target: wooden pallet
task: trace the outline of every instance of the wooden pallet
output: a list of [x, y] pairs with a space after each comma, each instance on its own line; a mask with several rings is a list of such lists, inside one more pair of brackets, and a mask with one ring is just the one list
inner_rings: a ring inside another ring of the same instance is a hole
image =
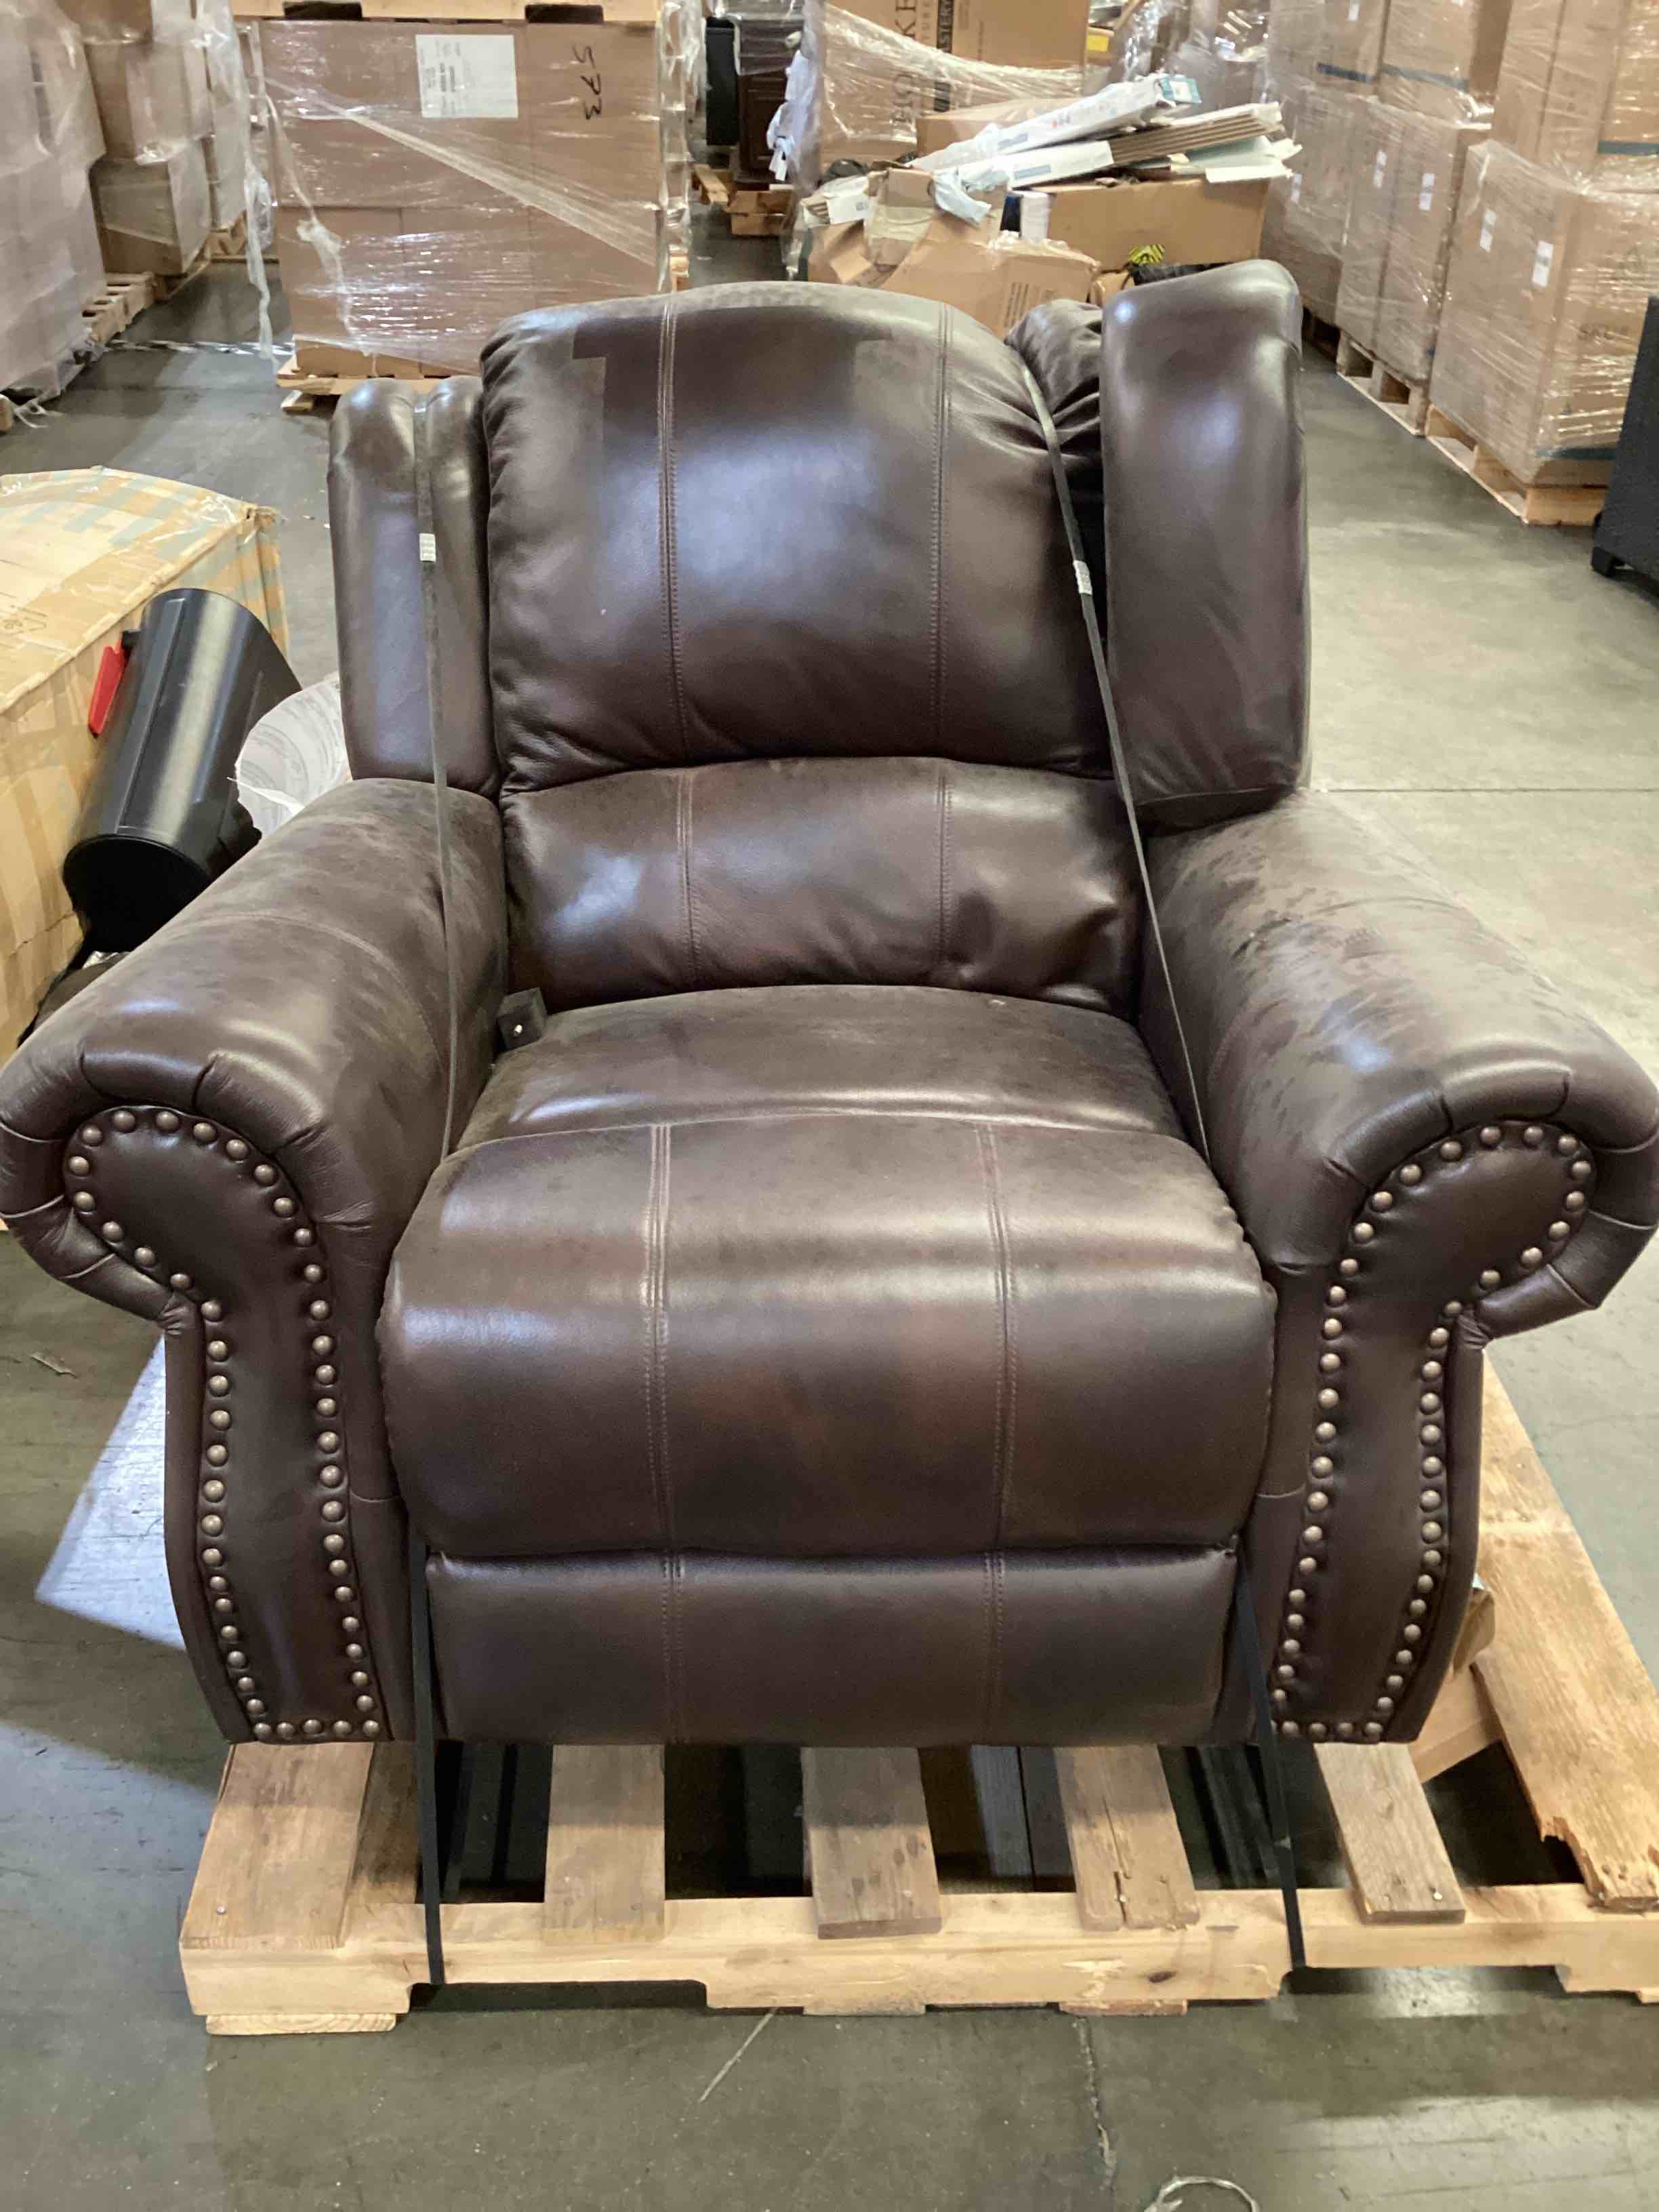
[[1302, 312], [1302, 335], [1304, 351], [1310, 349], [1320, 352], [1334, 361], [1337, 358], [1342, 334], [1336, 325], [1320, 317], [1304, 303]]
[[[112, 338], [125, 330], [156, 298], [156, 280], [149, 275], [106, 275], [100, 289], [81, 309], [85, 334], [84, 344], [77, 349], [73, 367], [63, 389], [66, 389], [82, 368], [89, 365]], [[24, 413], [24, 403], [14, 401], [0, 392], [0, 435], [10, 430]], [[61, 393], [50, 396], [54, 401]]]
[[693, 181], [701, 198], [710, 206], [726, 214], [732, 235], [748, 237], [775, 237], [783, 235], [789, 228], [793, 205], [793, 194], [788, 188], [750, 186], [736, 182], [732, 171], [698, 163], [693, 169]]
[[1335, 362], [1338, 376], [1413, 437], [1424, 436], [1429, 409], [1427, 381], [1408, 379], [1394, 370], [1346, 331], [1339, 331]]
[[[1262, 2000], [1277, 1992], [1291, 1964], [1280, 1899], [1272, 1888], [1201, 1887], [1194, 1878], [1158, 1754], [1146, 1749], [1068, 1749], [1057, 1753], [1058, 1817], [1069, 1846], [1069, 1887], [949, 1888], [939, 1878], [921, 1761], [908, 1749], [806, 1751], [801, 1762], [810, 1894], [667, 1897], [661, 1750], [569, 1748], [553, 1753], [542, 1898], [532, 1902], [460, 1902], [442, 1906], [448, 1978], [456, 1984], [701, 1984], [712, 2008], [799, 2008], [811, 2014], [918, 2013], [928, 2006], [1054, 2005], [1084, 2014], [1180, 2013], [1190, 2002]], [[1549, 1966], [1571, 1991], [1615, 1990], [1659, 2002], [1659, 1699], [1504, 1393], [1489, 1380], [1482, 1577], [1492, 1598], [1472, 1609], [1455, 1673], [1414, 1747], [1287, 1746], [1317, 1771], [1346, 1865], [1347, 1884], [1301, 1889], [1309, 1964], [1316, 1969]], [[179, 1942], [191, 2002], [216, 2034], [311, 2033], [389, 2030], [426, 1974], [410, 1754], [404, 1746], [238, 1747], [229, 1755]], [[1459, 1876], [1423, 1788], [1424, 1779], [1496, 1742], [1505, 1747], [1541, 1835], [1571, 1846], [1577, 1878], [1481, 1887]]]
[[1428, 409], [1424, 431], [1431, 447], [1480, 485], [1511, 514], [1528, 526], [1590, 527], [1595, 524], [1606, 501], [1606, 483], [1595, 484], [1539, 482], [1525, 485], [1471, 434], [1432, 403]]

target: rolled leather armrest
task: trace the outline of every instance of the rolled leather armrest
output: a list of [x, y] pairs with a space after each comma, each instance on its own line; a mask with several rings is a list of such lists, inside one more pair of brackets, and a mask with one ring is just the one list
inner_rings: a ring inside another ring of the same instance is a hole
[[[1412, 1736], [1421, 1725], [1454, 1640], [1476, 1558], [1482, 1350], [1488, 1340], [1596, 1306], [1645, 1245], [1659, 1217], [1659, 1094], [1642, 1070], [1559, 990], [1407, 863], [1379, 854], [1336, 800], [1304, 793], [1257, 817], [1152, 840], [1152, 878], [1215, 1169], [1279, 1298], [1274, 1402], [1269, 1447], [1249, 1538], [1261, 1606], [1275, 1620], [1274, 1696], [1285, 1729], [1344, 1737]], [[1162, 979], [1146, 964], [1142, 1027], [1176, 1097], [1188, 1090]]]
[[[160, 1323], [167, 1341], [167, 1535], [169, 1572], [187, 1645], [226, 1734], [290, 1738], [404, 1732], [408, 1710], [401, 1512], [387, 1455], [374, 1335], [390, 1255], [441, 1156], [448, 1067], [443, 927], [430, 786], [378, 781], [349, 785], [312, 805], [148, 942], [50, 1018], [0, 1072], [0, 1215], [48, 1273]], [[506, 934], [498, 811], [489, 799], [452, 793], [452, 935], [460, 980], [457, 1126], [482, 1088], [503, 979]]]

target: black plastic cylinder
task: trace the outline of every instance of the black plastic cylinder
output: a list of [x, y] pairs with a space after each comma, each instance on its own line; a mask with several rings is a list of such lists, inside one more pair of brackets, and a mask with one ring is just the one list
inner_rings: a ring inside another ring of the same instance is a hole
[[301, 686], [266, 629], [247, 609], [227, 595], [179, 587], [158, 594], [144, 610], [103, 734], [102, 755], [62, 871], [64, 885], [86, 927], [88, 949], [112, 951], [137, 946], [183, 908], [254, 840], [238, 803], [234, 770], [243, 744], [258, 720]]

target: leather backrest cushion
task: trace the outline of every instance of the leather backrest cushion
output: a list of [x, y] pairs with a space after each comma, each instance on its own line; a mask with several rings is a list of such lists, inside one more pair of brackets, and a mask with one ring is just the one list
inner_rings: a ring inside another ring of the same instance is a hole
[[999, 993], [1133, 1014], [1139, 900], [1123, 815], [1110, 784], [1031, 770], [903, 757], [866, 760], [784, 760], [652, 770], [503, 798], [514, 987], [538, 986], [551, 1007], [700, 989], [785, 983], [911, 983]]
[[765, 283], [532, 313], [505, 324], [483, 352], [483, 417], [490, 473], [489, 652], [504, 790], [541, 790], [616, 771], [770, 757], [912, 755], [1094, 774], [1105, 767], [1105, 734], [1046, 453], [1018, 362], [987, 329], [939, 303], [826, 287]]

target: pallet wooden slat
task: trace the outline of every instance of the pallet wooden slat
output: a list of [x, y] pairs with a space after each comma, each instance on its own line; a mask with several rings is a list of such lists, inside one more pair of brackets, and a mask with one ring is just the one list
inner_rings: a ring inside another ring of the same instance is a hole
[[309, 1746], [298, 1753], [279, 1746], [236, 1746], [228, 1759], [180, 1936], [182, 1948], [265, 1952], [328, 1948], [342, 1940], [374, 1749], [369, 1744]]
[[563, 1746], [554, 1751], [550, 1794], [543, 1929], [554, 1941], [636, 1942], [660, 1941], [665, 1927], [664, 1764], [662, 1747]]
[[1535, 482], [1523, 484], [1500, 460], [1436, 404], [1429, 404], [1424, 432], [1431, 448], [1489, 492], [1507, 511], [1533, 526], [1593, 526], [1606, 501], [1606, 483]]
[[1336, 371], [1344, 382], [1376, 406], [1383, 414], [1413, 437], [1424, 436], [1430, 404], [1426, 381], [1408, 377], [1388, 365], [1368, 347], [1345, 331], [1339, 334], [1336, 358]]
[[1407, 1747], [1319, 1744], [1315, 1755], [1332, 1805], [1358, 1910], [1366, 1923], [1460, 1921], [1466, 1916], [1462, 1892]]
[[1199, 1902], [1157, 1750], [1143, 1747], [1058, 1750], [1056, 1761], [1075, 1876], [1079, 1917], [1091, 1929], [1139, 1929], [1195, 1925], [1200, 1917]]
[[942, 1925], [940, 1896], [917, 1753], [911, 1749], [813, 1748], [803, 1752], [804, 1812], [817, 1933], [826, 1938], [933, 1933]]
[[1492, 1646], [1474, 1662], [1542, 1835], [1565, 1842], [1578, 1862], [1589, 1893], [1607, 1909], [1646, 1912], [1659, 1911], [1659, 1698], [1510, 1402], [1489, 1369], [1485, 1405], [1487, 1509], [1480, 1563], [1498, 1609], [1498, 1630]]

